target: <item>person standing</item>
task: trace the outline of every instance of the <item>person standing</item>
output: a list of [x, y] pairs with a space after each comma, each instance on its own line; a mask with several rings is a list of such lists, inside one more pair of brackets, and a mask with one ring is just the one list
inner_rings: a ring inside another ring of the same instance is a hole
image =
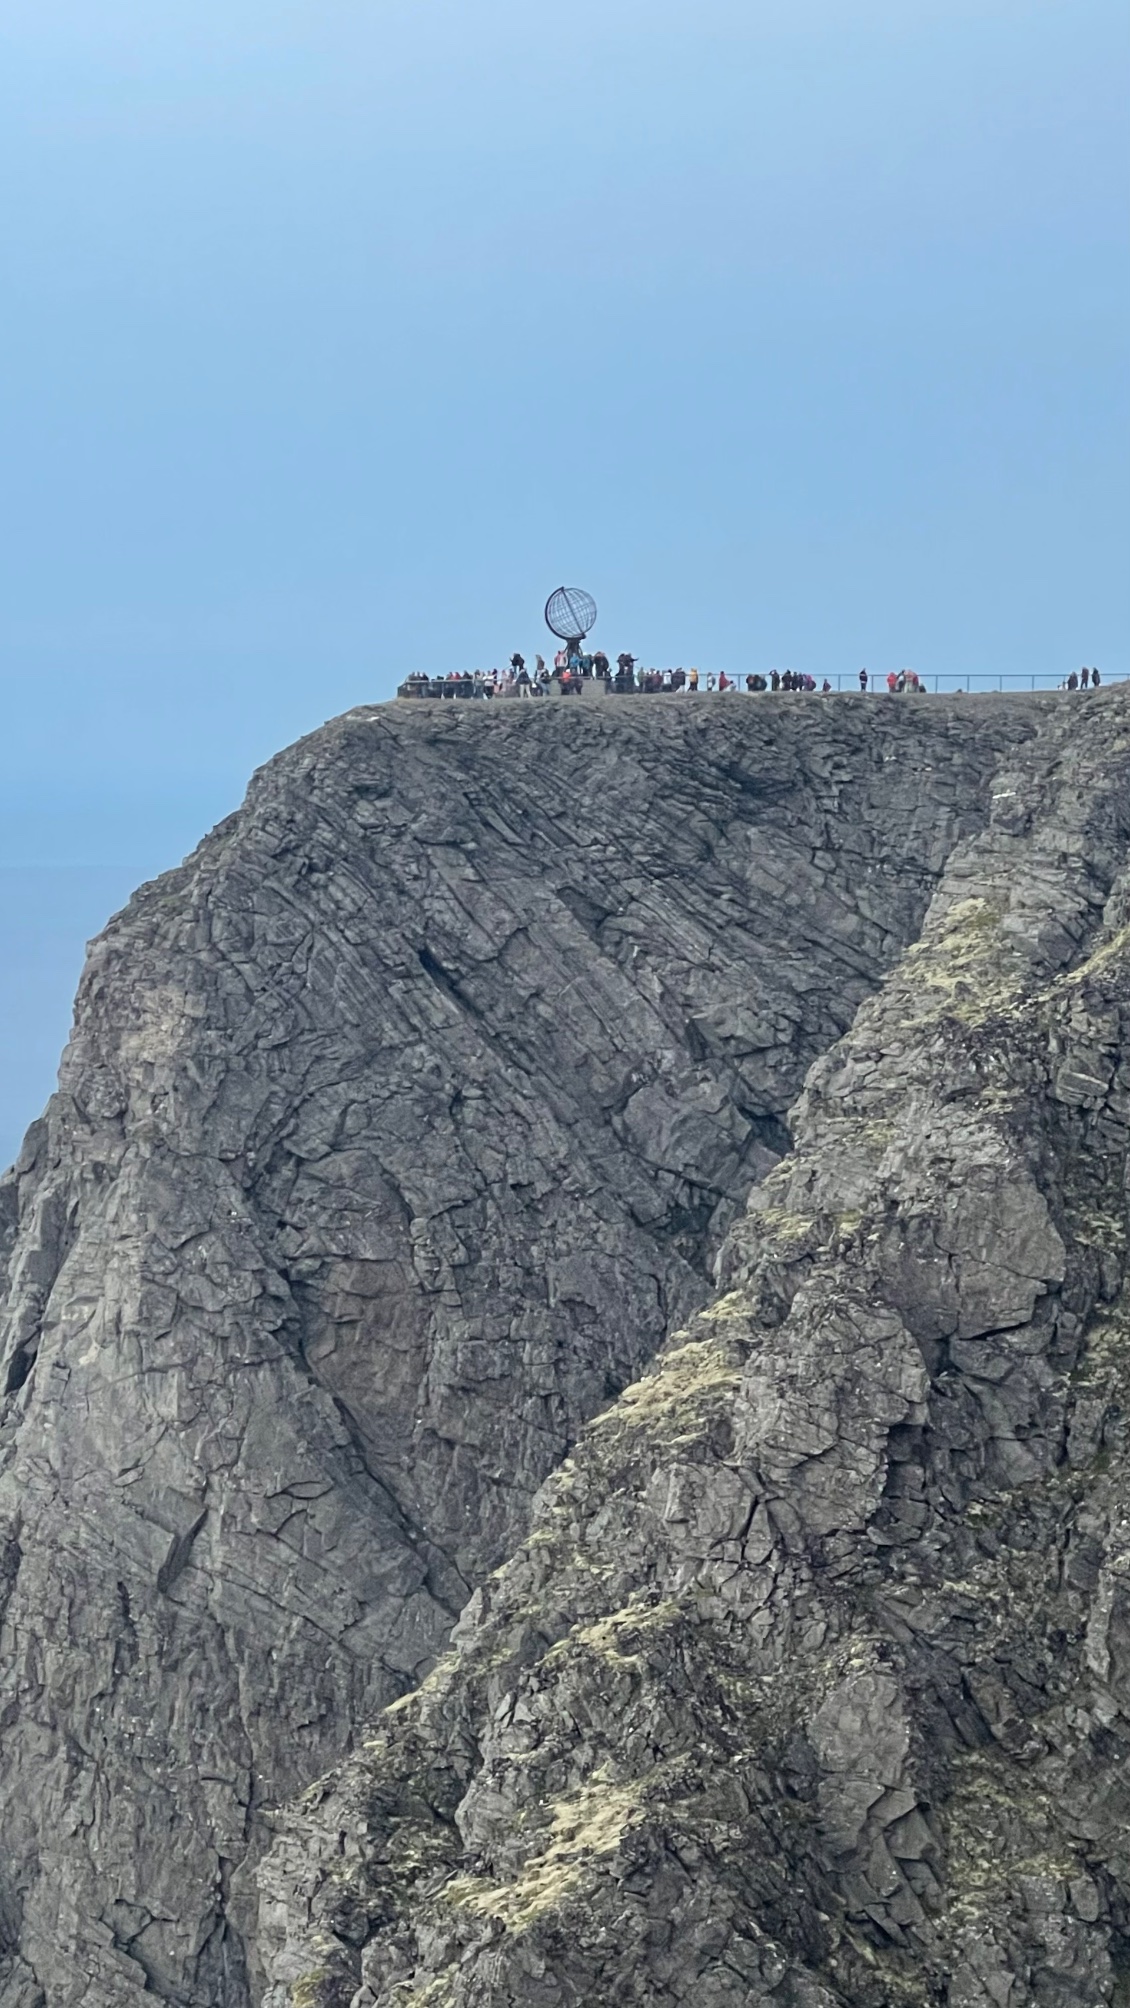
[[888, 673], [886, 680], [889, 694], [895, 694], [898, 688], [898, 678], [896, 673], [893, 670]]
[[699, 673], [698, 668], [692, 666], [689, 672], [687, 683], [688, 690], [692, 693], [697, 693], [699, 688]]
[[859, 675], [859, 684], [861, 692], [866, 693], [868, 686], [868, 672], [866, 668], [861, 668]]
[[1080, 674], [1080, 687], [1087, 690], [1089, 683], [1089, 667], [1082, 667]]
[[1098, 688], [1100, 683], [1100, 676], [1097, 668], [1092, 668], [1091, 673], [1091, 688]]

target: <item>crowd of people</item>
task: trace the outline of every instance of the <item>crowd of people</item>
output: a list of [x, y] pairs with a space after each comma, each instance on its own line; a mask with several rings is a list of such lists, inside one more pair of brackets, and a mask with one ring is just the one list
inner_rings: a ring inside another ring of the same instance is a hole
[[614, 667], [605, 653], [567, 655], [562, 650], [550, 667], [539, 653], [531, 669], [519, 652], [514, 654], [506, 670], [455, 672], [440, 678], [414, 673], [400, 685], [398, 694], [403, 697], [491, 698], [581, 695], [587, 686], [622, 695], [669, 692], [730, 692], [744, 688], [751, 693], [770, 691], [830, 691], [832, 686], [826, 678], [820, 687], [812, 676], [787, 670], [747, 674], [743, 680], [723, 672], [702, 674], [697, 667], [660, 670], [639, 665], [631, 654], [620, 654]]
[[[560, 650], [550, 665], [537, 653], [531, 670], [521, 653], [515, 652], [505, 670], [454, 672], [442, 678], [416, 672], [405, 679], [397, 691], [400, 697], [481, 699], [574, 696], [599, 690], [624, 695], [684, 692], [688, 694], [741, 691], [831, 692], [832, 685], [826, 676], [819, 686], [812, 675], [784, 669], [733, 677], [724, 672], [701, 674], [697, 667], [660, 670], [641, 666], [629, 652], [620, 654], [613, 665], [604, 651]], [[887, 672], [884, 682], [889, 694], [926, 695], [926, 685], [913, 669]], [[1097, 667], [1070, 673], [1059, 688], [1071, 691], [1099, 687], [1101, 679]], [[861, 693], [883, 687], [864, 667], [857, 674]]]
[[[587, 686], [620, 695], [669, 692], [728, 692], [742, 689], [744, 680], [723, 673], [702, 675], [697, 667], [660, 670], [636, 665], [631, 657], [620, 658], [615, 669], [577, 669], [570, 665], [550, 671], [539, 656], [531, 672], [519, 656], [517, 666], [501, 671], [456, 672], [434, 679], [422, 673], [410, 675], [400, 686], [397, 694], [403, 697], [495, 698], [581, 695]], [[771, 671], [768, 675], [748, 674], [743, 685], [748, 692], [787, 690], [814, 691], [820, 688], [813, 677], [794, 672]], [[826, 693], [833, 687], [825, 678], [822, 688]]]

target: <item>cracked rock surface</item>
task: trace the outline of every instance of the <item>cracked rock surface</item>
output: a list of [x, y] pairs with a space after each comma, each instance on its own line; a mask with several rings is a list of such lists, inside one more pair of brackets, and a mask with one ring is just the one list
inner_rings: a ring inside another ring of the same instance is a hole
[[[1080, 1549], [1041, 1492], [1069, 1419], [1082, 1464], [1108, 1439], [1103, 1390], [1065, 1400], [1100, 1271], [1064, 1220], [1042, 1129], [1022, 1181], [1006, 1117], [938, 1110], [908, 1002], [905, 1061], [893, 1066], [867, 1002], [919, 929], [948, 864], [986, 822], [994, 773], [1019, 759], [1051, 709], [1008, 699], [982, 704], [844, 702], [388, 707], [349, 714], [277, 758], [185, 867], [142, 889], [91, 950], [57, 1095], [0, 1192], [0, 2008], [117, 2008], [142, 1995], [189, 2008], [244, 2008], [263, 1991], [253, 1873], [274, 1808], [346, 1757], [381, 1710], [427, 1677], [469, 1595], [527, 1532], [535, 1492], [676, 1328], [694, 1334], [600, 1426], [548, 1496], [530, 1547], [472, 1611], [464, 1654], [398, 1721], [384, 1795], [465, 1896], [428, 1902], [411, 1928], [365, 1906], [331, 1945], [335, 1999], [432, 1999], [463, 1940], [471, 1944], [460, 2001], [596, 2000], [612, 1968], [566, 1920], [589, 1871], [549, 1877], [528, 1932], [507, 1908], [540, 1859], [591, 1860], [593, 1944], [623, 1901], [638, 1921], [640, 1999], [672, 2000], [645, 1916], [659, 1911], [706, 1971], [808, 1972], [851, 1894], [853, 1933], [927, 1931], [942, 1838], [920, 1787], [922, 1722], [900, 1653], [940, 1666], [983, 1592], [970, 1586], [956, 1617], [904, 1558], [937, 1554], [939, 1525], [1016, 1483], [1038, 1544], [1049, 1512], [1091, 1613], [1094, 1664], [1116, 1666], [1123, 1620], [1101, 1512]], [[857, 1025], [808, 1094], [806, 1124], [907, 1124], [898, 1097], [917, 1066], [927, 1138], [891, 1161], [908, 1194], [873, 1228], [868, 1210], [897, 1173], [808, 1143], [779, 1175], [787, 1114], [811, 1065]], [[1058, 1056], [1065, 1138], [1107, 1108], [1119, 1011], [1075, 987], [1079, 1025]], [[1032, 1926], [1068, 1961], [1102, 1940], [1119, 1898], [1073, 1858], [1068, 1882], [1032, 1882]], [[1049, 963], [1085, 953], [1113, 867], [1079, 858], [1091, 904], [1049, 917], [1059, 864], [1050, 853], [1023, 916]], [[704, 1828], [697, 1815], [748, 1693], [765, 1695], [793, 1825], [742, 1755]], [[294, 1851], [271, 1869], [272, 2000], [311, 2001]], [[1006, 1657], [962, 1703], [979, 1764], [1027, 1736], [1028, 1704]], [[819, 1311], [836, 1211], [857, 1214], [855, 1284]], [[830, 1587], [864, 1543], [877, 1632], [848, 1620]], [[752, 1817], [774, 1838], [762, 1892], [724, 1866]], [[977, 1162], [920, 1241], [890, 1223], [933, 1219], [929, 1192], [967, 1140]], [[816, 1821], [804, 1869], [832, 1923], [776, 1888]], [[323, 1914], [322, 1824], [311, 1837], [309, 1916]], [[652, 1414], [672, 1373], [688, 1377], [686, 1415]], [[723, 1247], [731, 1308], [702, 1313]], [[946, 1450], [935, 1451], [933, 1372], [945, 1373]], [[1007, 1536], [985, 1568], [1005, 1610]], [[761, 1302], [801, 1342], [758, 1338]], [[784, 1695], [776, 1671], [800, 1647], [810, 1656]]]
[[716, 1288], [641, 1377], [592, 1421], [539, 1496], [528, 1537], [468, 1603], [449, 1654], [376, 1724], [371, 1738], [282, 1818], [260, 1875], [268, 2008], [732, 2008], [1120, 2008], [1130, 1997], [1130, 1311], [1126, 1266], [1130, 1074], [1130, 707], [1118, 693], [1087, 709], [1058, 708], [1001, 764], [989, 826], [954, 846], [919, 935], [810, 1073], [791, 1119], [793, 1149], [757, 1183], [718, 1251]]

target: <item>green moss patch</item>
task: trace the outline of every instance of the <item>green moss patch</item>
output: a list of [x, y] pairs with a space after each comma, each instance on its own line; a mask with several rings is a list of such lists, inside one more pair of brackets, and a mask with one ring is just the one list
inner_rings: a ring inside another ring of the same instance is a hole
[[614, 1407], [595, 1419], [591, 1427], [597, 1440], [613, 1432], [633, 1433], [640, 1430], [669, 1447], [697, 1439], [720, 1401], [734, 1395], [740, 1382], [742, 1361], [737, 1349], [720, 1340], [692, 1340], [661, 1356], [655, 1370], [625, 1390]]
[[614, 1784], [598, 1774], [588, 1786], [551, 1807], [548, 1845], [526, 1863], [520, 1875], [505, 1883], [470, 1875], [460, 1876], [447, 1885], [443, 1896], [448, 1903], [475, 1916], [496, 1919], [512, 1932], [523, 1932], [545, 1915], [560, 1908], [587, 1883], [594, 1863], [617, 1852], [623, 1840], [644, 1815], [643, 1781]]

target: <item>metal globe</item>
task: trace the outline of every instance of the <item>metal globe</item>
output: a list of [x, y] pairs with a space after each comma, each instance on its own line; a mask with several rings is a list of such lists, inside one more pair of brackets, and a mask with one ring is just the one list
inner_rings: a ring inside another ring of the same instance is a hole
[[594, 625], [597, 615], [596, 603], [586, 591], [572, 587], [560, 587], [553, 592], [546, 603], [545, 620], [551, 632], [563, 641], [577, 641], [583, 639]]

